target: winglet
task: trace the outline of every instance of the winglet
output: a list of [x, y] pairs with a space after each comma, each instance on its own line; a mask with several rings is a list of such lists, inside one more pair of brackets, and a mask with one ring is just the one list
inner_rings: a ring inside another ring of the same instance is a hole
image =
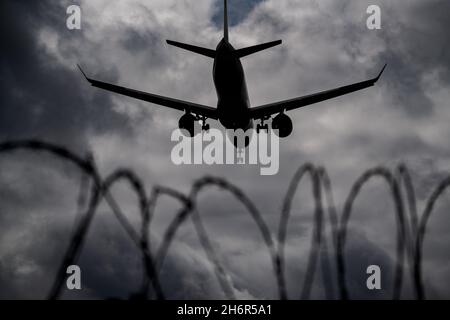
[[90, 80], [85, 73], [79, 64], [77, 64], [77, 66], [83, 75], [86, 79], [86, 80], [90, 82]]
[[374, 79], [376, 83], [379, 79], [380, 79], [385, 70], [387, 66], [387, 64], [385, 64], [378, 76]]

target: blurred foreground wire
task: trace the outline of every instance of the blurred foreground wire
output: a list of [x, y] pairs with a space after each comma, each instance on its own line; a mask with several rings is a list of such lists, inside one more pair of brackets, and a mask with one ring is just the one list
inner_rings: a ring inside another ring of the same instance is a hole
[[[351, 299], [347, 283], [347, 271], [345, 259], [348, 226], [352, 216], [353, 206], [364, 186], [374, 179], [379, 178], [385, 181], [392, 197], [396, 222], [396, 239], [397, 243], [393, 292], [392, 299], [401, 299], [405, 265], [409, 266], [417, 299], [426, 299], [422, 272], [423, 248], [428, 222], [436, 203], [450, 185], [450, 175], [443, 179], [429, 197], [422, 214], [418, 215], [415, 192], [410, 173], [405, 165], [400, 165], [394, 172], [384, 167], [378, 167], [364, 172], [351, 188], [340, 215], [335, 205], [331, 181], [325, 169], [309, 164], [301, 166], [292, 178], [282, 206], [277, 239], [272, 234], [259, 210], [247, 196], [243, 190], [221, 178], [213, 177], [205, 177], [195, 181], [190, 192], [187, 196], [176, 190], [156, 185], [149, 194], [141, 179], [129, 169], [119, 169], [105, 178], [101, 177], [92, 156], [81, 157], [61, 146], [33, 140], [0, 143], [0, 157], [20, 150], [31, 152], [46, 152], [63, 161], [71, 163], [81, 171], [82, 178], [78, 200], [78, 211], [75, 230], [57, 273], [52, 287], [48, 295], [49, 299], [60, 299], [65, 283], [67, 266], [75, 264], [85, 244], [85, 239], [98, 207], [102, 201], [106, 202], [114, 215], [142, 255], [144, 270], [142, 286], [132, 298], [147, 299], [152, 292], [157, 299], [166, 299], [159, 280], [159, 275], [170, 247], [180, 227], [188, 221], [192, 222], [206, 256], [214, 267], [216, 276], [227, 299], [236, 299], [231, 278], [222, 264], [220, 255], [213, 246], [198, 209], [197, 198], [200, 192], [209, 186], [216, 186], [234, 196], [246, 209], [255, 223], [262, 237], [273, 265], [274, 276], [280, 299], [289, 299], [286, 285], [284, 252], [292, 204], [300, 184], [306, 175], [310, 177], [315, 208], [313, 230], [304, 279], [299, 298], [309, 300], [315, 278], [316, 270], [321, 259], [323, 287], [330, 286], [330, 276], [336, 274], [336, 283], [340, 299]], [[176, 200], [181, 207], [165, 232], [160, 246], [153, 252], [151, 244], [151, 225], [158, 200], [162, 195]], [[141, 217], [141, 230], [135, 230], [109, 190], [118, 182], [125, 182], [135, 194], [138, 200]], [[328, 248], [324, 239], [324, 231], [326, 227], [326, 213], [330, 224], [332, 246], [330, 251], [335, 253], [330, 257]], [[336, 273], [330, 272], [335, 265]], [[327, 297], [332, 297], [332, 293], [327, 293]], [[329, 263], [334, 259], [334, 264]]]

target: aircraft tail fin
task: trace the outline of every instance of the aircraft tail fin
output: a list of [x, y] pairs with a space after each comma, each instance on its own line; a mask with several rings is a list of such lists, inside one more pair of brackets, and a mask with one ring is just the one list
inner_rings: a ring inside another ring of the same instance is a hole
[[281, 44], [283, 40], [278, 40], [276, 41], [270, 42], [253, 46], [236, 50], [236, 53], [238, 56], [240, 58], [259, 52], [267, 49]]
[[229, 33], [228, 28], [229, 30], [228, 19], [228, 9], [227, 0], [224, 0], [224, 38], [228, 43], [229, 39]]
[[216, 51], [214, 50], [201, 47], [183, 43], [178, 42], [170, 40], [167, 40], [167, 43], [170, 45], [189, 51], [208, 57], [212, 58], [214, 59], [216, 55]]

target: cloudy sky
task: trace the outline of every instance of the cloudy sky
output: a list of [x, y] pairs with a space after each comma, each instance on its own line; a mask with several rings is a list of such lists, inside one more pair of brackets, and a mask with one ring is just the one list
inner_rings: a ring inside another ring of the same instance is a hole
[[[230, 42], [238, 48], [283, 38], [283, 45], [243, 59], [251, 102], [254, 106], [308, 94], [372, 78], [386, 62], [388, 67], [377, 87], [289, 113], [295, 125], [294, 133], [280, 144], [280, 171], [276, 176], [262, 177], [257, 166], [175, 166], [169, 157], [174, 144], [169, 140], [181, 114], [172, 110], [99, 91], [89, 86], [75, 67], [78, 62], [94, 78], [154, 93], [214, 106], [216, 102], [211, 60], [165, 45], [166, 38], [215, 49], [222, 36], [222, 2], [214, 0], [138, 0], [116, 1], [99, 0], [57, 1], [1, 0], [0, 5], [0, 141], [34, 138], [62, 145], [82, 155], [92, 151], [102, 176], [122, 167], [130, 168], [142, 178], [148, 191], [155, 185], [164, 185], [188, 194], [193, 181], [206, 175], [223, 177], [244, 190], [261, 211], [271, 231], [276, 235], [282, 202], [291, 178], [298, 167], [307, 162], [325, 166], [331, 177], [337, 206], [341, 209], [352, 184], [366, 169], [379, 165], [395, 169], [399, 163], [406, 163], [412, 172], [421, 211], [428, 196], [450, 169], [450, 90], [450, 58], [447, 25], [450, 2], [443, 0], [376, 0], [230, 0]], [[0, 298], [45, 298], [75, 223], [81, 175], [75, 168], [47, 156], [22, 152], [0, 157]], [[268, 299], [279, 298], [270, 259], [261, 237], [246, 211], [228, 194], [211, 187], [199, 197], [201, 213], [228, 275], [237, 298]], [[395, 250], [395, 221], [393, 204], [384, 184], [377, 180], [366, 186], [357, 201], [346, 253], [350, 293], [353, 298], [390, 298]], [[78, 262], [82, 270], [83, 291], [63, 294], [67, 298], [125, 298], [139, 289], [142, 278], [141, 256], [104, 203], [99, 209]], [[191, 223], [187, 222], [180, 230], [161, 273], [162, 286], [169, 299], [215, 299], [224, 297], [211, 264], [206, 258]], [[432, 215], [424, 248], [424, 276], [428, 297], [450, 298], [449, 231], [449, 199], [443, 196]], [[304, 277], [311, 234], [313, 208], [309, 184], [300, 187], [294, 202], [286, 249], [286, 276], [290, 298], [298, 298]], [[151, 236], [155, 247], [179, 207], [173, 200], [165, 199], [159, 202]], [[134, 195], [125, 187], [118, 186], [112, 191], [135, 227], [139, 228], [140, 219]], [[383, 271], [381, 292], [370, 292], [365, 288], [366, 269], [369, 264], [381, 265]], [[73, 3], [82, 8], [82, 30], [66, 29], [66, 9]], [[382, 11], [382, 30], [368, 30], [366, 8], [372, 4], [378, 4]], [[312, 297], [326, 298], [319, 276], [314, 283]], [[410, 277], [405, 277], [404, 298], [412, 298]]]

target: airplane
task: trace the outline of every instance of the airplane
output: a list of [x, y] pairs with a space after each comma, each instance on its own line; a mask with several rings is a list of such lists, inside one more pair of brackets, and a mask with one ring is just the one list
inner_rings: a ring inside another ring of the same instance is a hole
[[78, 64], [78, 67], [88, 82], [94, 87], [133, 98], [185, 112], [179, 121], [179, 128], [193, 137], [201, 130], [195, 129], [202, 124], [202, 131], [208, 131], [211, 127], [206, 123], [208, 119], [218, 120], [226, 129], [236, 130], [241, 129], [245, 131], [254, 128], [254, 123], [259, 120], [257, 127], [257, 133], [261, 130], [270, 130], [266, 122], [272, 119], [271, 126], [280, 138], [287, 138], [293, 131], [293, 123], [287, 112], [341, 96], [373, 86], [378, 82], [386, 67], [386, 64], [376, 77], [368, 80], [317, 93], [251, 108], [244, 71], [241, 59], [248, 56], [281, 44], [281, 40], [274, 41], [240, 49], [236, 49], [229, 43], [228, 12], [228, 1], [224, 0], [224, 35], [215, 50], [169, 40], [167, 40], [167, 44], [210, 58], [214, 59], [213, 78], [218, 100], [216, 108], [186, 101], [135, 90], [89, 78]]

